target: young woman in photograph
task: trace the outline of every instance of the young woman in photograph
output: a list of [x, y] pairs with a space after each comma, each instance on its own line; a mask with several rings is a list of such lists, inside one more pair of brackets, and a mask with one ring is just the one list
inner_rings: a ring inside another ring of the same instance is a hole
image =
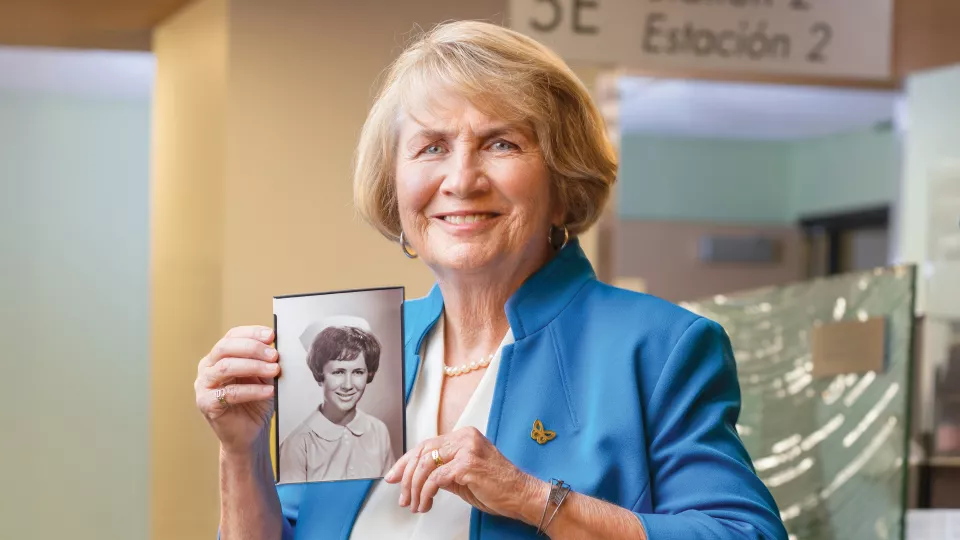
[[357, 407], [369, 383], [373, 381], [379, 367], [381, 344], [369, 330], [359, 326], [327, 326], [310, 338], [313, 333], [309, 327], [301, 339], [307, 346], [307, 364], [322, 392], [323, 401], [280, 445], [280, 483], [296, 483], [383, 477], [395, 461], [388, 429], [381, 420], [362, 411]]

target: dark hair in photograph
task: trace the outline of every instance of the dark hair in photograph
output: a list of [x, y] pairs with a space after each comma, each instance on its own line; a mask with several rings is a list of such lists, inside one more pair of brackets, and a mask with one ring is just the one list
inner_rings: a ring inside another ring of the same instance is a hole
[[348, 326], [335, 326], [325, 328], [314, 339], [307, 356], [307, 364], [318, 383], [323, 384], [323, 366], [330, 361], [348, 361], [356, 359], [362, 353], [368, 370], [367, 381], [371, 383], [379, 367], [381, 345], [377, 338], [371, 333], [359, 328]]

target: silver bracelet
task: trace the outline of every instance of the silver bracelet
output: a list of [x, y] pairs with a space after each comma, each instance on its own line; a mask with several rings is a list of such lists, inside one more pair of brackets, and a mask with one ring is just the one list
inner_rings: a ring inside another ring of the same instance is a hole
[[[543, 536], [550, 524], [556, 516], [560, 508], [571, 489], [570, 485], [559, 479], [551, 479], [551, 488], [545, 504], [537, 530], [537, 536]], [[544, 524], [544, 519], [552, 502], [556, 506], [548, 521]]]

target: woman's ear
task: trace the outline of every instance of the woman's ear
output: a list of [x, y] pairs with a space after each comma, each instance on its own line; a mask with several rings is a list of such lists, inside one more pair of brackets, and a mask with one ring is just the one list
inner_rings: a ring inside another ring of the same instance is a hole
[[551, 231], [555, 228], [564, 228], [567, 220], [565, 204], [563, 202], [559, 194], [555, 192], [554, 197], [553, 209], [550, 218], [550, 227]]
[[561, 178], [555, 173], [549, 174], [549, 187], [550, 205], [552, 208], [549, 218], [551, 226], [564, 223], [566, 215], [566, 204], [560, 186]]
[[551, 225], [563, 226], [566, 222], [566, 210], [564, 202], [559, 194], [555, 189], [554, 193], [553, 210], [550, 216], [550, 221]]

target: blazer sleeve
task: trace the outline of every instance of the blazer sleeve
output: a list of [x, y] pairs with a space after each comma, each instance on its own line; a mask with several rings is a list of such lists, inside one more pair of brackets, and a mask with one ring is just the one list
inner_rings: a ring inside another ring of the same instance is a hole
[[715, 539], [720, 540], [786, 540], [787, 536], [774, 498], [755, 473], [752, 462], [736, 431], [741, 399], [735, 363], [729, 339], [720, 325], [705, 318], [698, 318], [684, 332], [666, 361], [649, 401], [646, 414], [653, 501], [653, 514], [637, 514], [651, 540]]
[[282, 540], [293, 540], [295, 536], [295, 531], [298, 518], [300, 502], [304, 491], [304, 484], [285, 484], [277, 486], [278, 494], [281, 504], [283, 517], [282, 526]]

